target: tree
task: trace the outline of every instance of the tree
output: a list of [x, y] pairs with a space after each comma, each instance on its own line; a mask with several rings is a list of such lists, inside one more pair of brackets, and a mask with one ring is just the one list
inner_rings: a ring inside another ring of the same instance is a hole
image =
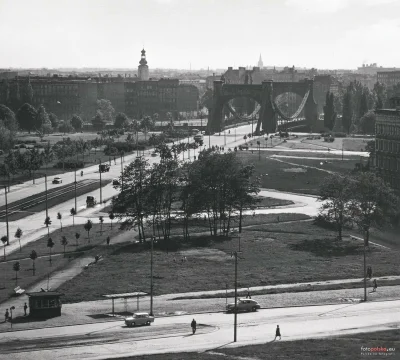
[[112, 228], [112, 222], [115, 217], [114, 213], [112, 212], [110, 212], [109, 215], [109, 217], [111, 225], [111, 230]]
[[81, 130], [83, 127], [83, 121], [79, 115], [74, 114], [71, 119], [71, 124], [73, 128], [77, 131]]
[[67, 240], [66, 236], [62, 236], [61, 243], [61, 244], [64, 248], [64, 258], [65, 256], [65, 249], [68, 244], [68, 240]]
[[9, 130], [4, 124], [4, 122], [0, 120], [0, 148], [7, 151], [8, 150], [12, 149], [14, 145], [16, 137], [16, 132]]
[[335, 123], [337, 113], [336, 115], [334, 104], [334, 94], [328, 91], [326, 94], [326, 103], [324, 107], [323, 106], [324, 112], [324, 126], [329, 129], [332, 130]]
[[52, 125], [49, 117], [43, 105], [40, 105], [37, 112], [36, 129], [39, 130], [45, 134], [50, 134], [52, 130]]
[[44, 147], [44, 150], [41, 155], [42, 155], [42, 161], [46, 166], [46, 172], [47, 170], [47, 166], [54, 158], [54, 153], [51, 146], [49, 140]]
[[368, 111], [369, 110], [368, 105], [367, 90], [364, 90], [361, 96], [359, 111], [359, 118], [362, 118]]
[[19, 243], [20, 247], [20, 253], [22, 250], [21, 244], [20, 240], [23, 234], [23, 231], [18, 227], [15, 233], [15, 237], [18, 238]]
[[37, 120], [37, 110], [31, 105], [27, 103], [25, 103], [17, 112], [17, 114], [16, 114], [20, 129], [26, 130], [30, 132], [37, 127], [36, 118]]
[[55, 113], [50, 112], [48, 115], [49, 119], [51, 123], [51, 125], [53, 129], [57, 129], [59, 124], [59, 120], [57, 116], [57, 115], [53, 114]]
[[63, 120], [65, 121], [60, 121], [59, 128], [58, 126], [59, 131], [65, 133], [63, 134], [70, 133], [74, 130], [74, 128], [69, 120]]
[[369, 111], [361, 117], [360, 122], [360, 127], [363, 133], [366, 134], [375, 134], [375, 130], [376, 116], [374, 111]]
[[381, 97], [379, 96], [378, 95], [375, 105], [375, 110], [382, 109], [384, 105], [383, 106], [383, 101]]
[[48, 237], [49, 235], [49, 226], [51, 225], [52, 221], [51, 221], [49, 216], [48, 215], [45, 219], [44, 225], [45, 224], [48, 230]]
[[140, 128], [144, 130], [145, 136], [145, 140], [147, 140], [147, 132], [153, 129], [155, 125], [154, 126], [154, 122], [150, 116], [146, 116], [141, 120], [140, 127]]
[[77, 213], [74, 207], [70, 209], [70, 213], [72, 217], [73, 215], [73, 226], [75, 226], [74, 221], [74, 217], [75, 217]]
[[370, 157], [375, 154], [375, 140], [370, 140], [369, 142], [368, 140], [365, 150], [365, 151], [370, 153], [369, 154]]
[[114, 123], [115, 115], [115, 110], [112, 105], [110, 100], [103, 99], [99, 99], [101, 100], [97, 100], [97, 109], [102, 113], [103, 119], [106, 123], [112, 124]]
[[14, 112], [6, 106], [2, 104], [0, 104], [0, 121], [2, 121], [5, 127], [9, 130], [15, 133], [18, 129], [18, 123]]
[[102, 227], [104, 222], [104, 218], [105, 217], [101, 216], [100, 215], [99, 220], [101, 227], [100, 233], [102, 233]]
[[116, 115], [114, 124], [115, 128], [119, 129], [123, 129], [127, 127], [129, 123], [129, 120], [126, 114], [120, 112]]
[[348, 133], [350, 132], [350, 128], [352, 124], [353, 112], [351, 100], [351, 94], [348, 90], [344, 95], [343, 102], [342, 124], [346, 132]]
[[87, 220], [87, 221], [84, 226], [84, 228], [88, 233], [88, 241], [90, 244], [90, 231], [92, 228], [93, 224], [91, 220]]
[[6, 236], [2, 236], [1, 239], [2, 242], [4, 247], [4, 261], [6, 261], [6, 253], [5, 249], [6, 245], [9, 245], [8, 237]]
[[352, 197], [350, 205], [352, 220], [365, 235], [365, 245], [369, 246], [369, 234], [371, 227], [376, 227], [381, 228], [385, 225], [390, 225], [390, 220], [397, 215], [399, 200], [390, 187], [380, 178], [371, 172], [358, 172], [355, 176], [352, 182]]
[[26, 151], [23, 153], [18, 153], [17, 155], [19, 166], [22, 169], [27, 173], [28, 173], [30, 178], [32, 178], [33, 182], [33, 184], [35, 183], [35, 179], [34, 175], [35, 171], [39, 170], [40, 168], [43, 164], [43, 157], [40, 152], [36, 149], [32, 149], [28, 151]]
[[76, 232], [75, 234], [76, 242], [76, 246], [78, 246], [78, 240], [80, 237], [80, 233]]
[[106, 123], [104, 119], [104, 116], [101, 111], [97, 110], [96, 114], [92, 119], [92, 123], [95, 130], [103, 130], [105, 127]]
[[17, 277], [19, 270], [20, 272], [20, 262], [18, 261], [13, 264], [13, 269], [16, 273], [16, 286], [18, 283], [18, 275]]
[[350, 205], [350, 201], [352, 196], [351, 177], [336, 174], [332, 174], [324, 179], [324, 181], [319, 190], [319, 201], [324, 202], [320, 209], [320, 214], [326, 221], [335, 225], [336, 230], [338, 233], [338, 239], [342, 241], [342, 235], [343, 227], [351, 222]]
[[33, 273], [33, 277], [35, 274], [35, 260], [36, 260], [38, 256], [35, 250], [32, 250], [29, 256], [30, 258], [33, 262], [33, 268], [32, 266]]
[[62, 232], [62, 215], [59, 211], [57, 214], [57, 218], [60, 222], [60, 227]]
[[49, 249], [49, 257], [50, 267], [52, 264], [51, 251], [54, 245], [55, 245], [52, 239], [53, 238], [48, 238], [47, 245], [47, 246]]

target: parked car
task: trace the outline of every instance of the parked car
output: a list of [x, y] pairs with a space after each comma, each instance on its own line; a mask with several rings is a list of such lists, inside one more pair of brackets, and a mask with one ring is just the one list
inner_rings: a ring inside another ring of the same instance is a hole
[[113, 179], [112, 181], [112, 185], [120, 185], [119, 179]]
[[54, 184], [61, 184], [62, 183], [62, 179], [59, 177], [55, 177], [52, 182]]
[[87, 196], [87, 200], [86, 201], [87, 207], [92, 207], [96, 205], [97, 203], [96, 198], [93, 196]]
[[157, 153], [156, 152], [152, 152], [151, 156], [154, 157], [158, 156], [157, 155]]
[[125, 318], [125, 324], [129, 327], [141, 325], [145, 325], [150, 326], [151, 323], [154, 322], [154, 317], [149, 315], [148, 313], [134, 313], [133, 316]]
[[[260, 308], [260, 306], [258, 302], [254, 300], [245, 298], [246, 299], [238, 299], [237, 304], [237, 310], [238, 312], [245, 311], [255, 311]], [[229, 312], [234, 312], [235, 307], [235, 303], [230, 303], [226, 305], [226, 311]]]

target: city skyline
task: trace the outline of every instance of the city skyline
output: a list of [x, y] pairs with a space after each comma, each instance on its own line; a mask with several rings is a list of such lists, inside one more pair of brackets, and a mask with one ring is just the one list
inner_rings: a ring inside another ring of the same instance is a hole
[[55, 1], [43, 0], [21, 1], [1, 0], [0, 11], [5, 15], [0, 26], [0, 38], [5, 52], [0, 61], [0, 68], [122, 68], [135, 69], [139, 64], [141, 48], [146, 49], [150, 69], [158, 68], [171, 69], [211, 69], [256, 65], [261, 53], [265, 66], [290, 66], [326, 69], [355, 69], [365, 63], [375, 63], [385, 67], [396, 67], [400, 62], [400, 53], [393, 51], [393, 40], [400, 35], [400, 21], [397, 16], [400, 4], [394, 0], [333, 0], [328, 3], [322, 0], [251, 1], [233, 0], [228, 1], [154, 0], [143, 1], [109, 0], [92, 1], [62, 0]]

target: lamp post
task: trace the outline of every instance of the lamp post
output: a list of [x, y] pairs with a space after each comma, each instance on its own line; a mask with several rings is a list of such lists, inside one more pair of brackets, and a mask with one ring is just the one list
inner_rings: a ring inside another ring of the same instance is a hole
[[75, 211], [77, 211], [77, 186], [76, 171], [76, 164], [75, 167], [75, 177], [74, 186], [75, 202]]
[[99, 159], [99, 169], [100, 185], [100, 203], [102, 203], [102, 181], [101, 172], [102, 174], [101, 167], [101, 159]]
[[366, 269], [366, 241], [367, 241], [366, 237], [366, 233], [365, 231], [364, 238], [363, 255], [363, 259], [364, 267], [363, 265], [364, 273], [364, 302], [368, 301], [367, 300], [367, 286]]
[[230, 255], [235, 257], [235, 297], [234, 316], [234, 342], [237, 342], [237, 255], [238, 255], [236, 251]]
[[9, 229], [8, 214], [8, 210], [7, 193], [7, 186], [4, 186], [5, 192], [5, 202], [6, 218], [6, 223], [7, 239], [7, 245], [9, 245]]
[[121, 188], [123, 192], [124, 185], [123, 170], [123, 156], [122, 152], [120, 153], [121, 159]]
[[153, 316], [153, 243], [155, 238], [153, 235], [151, 238], [151, 270], [150, 289], [150, 316]]
[[12, 311], [15, 310], [15, 306], [11, 306], [13, 307], [10, 307], [10, 315], [11, 313], [10, 322], [11, 327], [12, 329], [13, 316]]

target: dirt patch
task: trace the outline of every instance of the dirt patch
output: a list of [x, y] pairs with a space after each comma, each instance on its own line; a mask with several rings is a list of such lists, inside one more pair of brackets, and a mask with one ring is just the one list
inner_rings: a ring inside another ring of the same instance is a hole
[[285, 172], [298, 173], [305, 173], [307, 170], [303, 168], [288, 168], [290, 169], [286, 169], [282, 170]]
[[184, 257], [185, 255], [188, 259], [192, 258], [208, 260], [215, 261], [224, 261], [229, 260], [231, 259], [230, 255], [229, 255], [223, 251], [217, 249], [205, 248], [197, 248], [195, 249], [190, 249], [182, 251], [179, 252], [180, 256]]

